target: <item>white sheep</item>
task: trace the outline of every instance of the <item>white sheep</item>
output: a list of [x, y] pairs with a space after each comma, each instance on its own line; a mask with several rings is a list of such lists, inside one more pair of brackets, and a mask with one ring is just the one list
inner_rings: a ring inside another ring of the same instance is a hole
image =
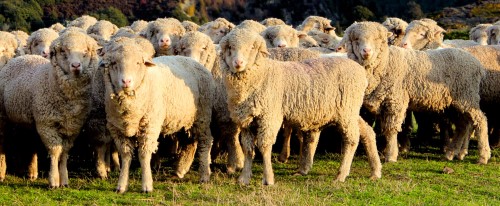
[[26, 47], [27, 41], [30, 35], [29, 36], [26, 32], [19, 30], [15, 30], [17, 31], [11, 31], [10, 33], [14, 35], [15, 35], [16, 39], [18, 42], [18, 46], [16, 50], [16, 56], [20, 56], [25, 54], [24, 48]]
[[408, 23], [400, 18], [390, 17], [385, 20], [382, 24], [383, 26], [387, 28], [389, 32], [392, 32], [392, 35], [390, 36], [388, 41], [389, 45], [394, 45], [399, 46], [402, 40], [405, 35], [405, 32], [408, 25]]
[[274, 177], [271, 161], [271, 150], [274, 143], [279, 129], [284, 124], [298, 130], [305, 138], [302, 157], [300, 161], [299, 174], [307, 174], [311, 167], [320, 132], [323, 127], [330, 124], [337, 125], [344, 136], [344, 148], [343, 158], [337, 178], [338, 181], [344, 181], [347, 176], [360, 136], [368, 150], [369, 161], [372, 168], [372, 178], [381, 178], [381, 166], [375, 144], [375, 135], [372, 129], [360, 118], [359, 113], [367, 83], [363, 68], [351, 60], [338, 58], [322, 58], [298, 62], [284, 62], [267, 59], [268, 53], [265, 40], [259, 35], [249, 30], [241, 29], [234, 29], [219, 42], [222, 50], [221, 59], [221, 67], [228, 96], [228, 105], [231, 117], [241, 128], [241, 141], [245, 159], [244, 167], [239, 179], [240, 184], [249, 184], [255, 144], [262, 154], [264, 166], [263, 185], [274, 185]]
[[265, 30], [266, 30], [267, 27], [256, 21], [252, 20], [245, 20], [243, 21], [234, 28], [237, 29], [235, 28], [242, 29], [248, 29], [260, 34], [262, 32]]
[[28, 54], [39, 55], [45, 58], [50, 59], [50, 46], [53, 41], [60, 36], [59, 35], [56, 31], [46, 28], [43, 29], [40, 29], [32, 33], [29, 37], [26, 44], [25, 50], [25, 54]]
[[328, 19], [323, 17], [317, 16], [308, 16], [298, 27], [297, 25], [297, 30], [303, 32], [308, 33], [311, 31], [319, 31], [328, 34], [332, 36], [339, 42], [341, 38], [336, 35], [335, 31], [335, 27], [331, 26], [331, 20]]
[[147, 28], [143, 30], [142, 36], [143, 36], [147, 39], [152, 43], [154, 47], [156, 52], [156, 56], [169, 55], [174, 55], [174, 50], [173, 48], [176, 42], [179, 40], [181, 36], [185, 34], [185, 30], [181, 23], [177, 19], [171, 18], [158, 18], [158, 19], [149, 23]]
[[110, 40], [111, 36], [113, 36], [118, 31], [118, 27], [114, 24], [108, 21], [104, 20], [100, 20], [88, 28], [87, 31], [88, 35], [93, 34], [97, 35], [101, 37], [105, 40]]
[[[213, 139], [210, 130], [214, 85], [210, 72], [200, 64], [190, 58], [177, 56], [164, 56], [151, 59], [134, 40], [123, 40], [118, 42], [111, 42], [112, 46], [107, 47], [101, 63], [105, 68], [104, 78], [105, 86], [105, 107], [107, 118], [107, 127], [119, 151], [121, 159], [121, 165], [120, 176], [118, 181], [117, 192], [122, 193], [126, 191], [128, 184], [129, 169], [134, 148], [138, 147], [139, 159], [142, 170], [142, 190], [150, 193], [153, 189], [153, 182], [150, 164], [152, 153], [156, 151], [158, 144], [157, 140], [160, 134], [166, 135], [183, 130], [194, 136], [199, 144], [198, 150], [200, 157], [200, 182], [208, 182], [210, 177], [210, 151]], [[177, 169], [177, 176], [182, 177], [190, 166], [193, 159], [180, 160], [182, 164]]]
[[[365, 96], [364, 107], [374, 114], [381, 115], [382, 134], [386, 137], [388, 143], [385, 152], [385, 159], [389, 162], [397, 161], [398, 153], [397, 134], [401, 128], [407, 109], [414, 111], [442, 112], [448, 109], [454, 109], [459, 112], [459, 122], [464, 124], [473, 126], [479, 139], [478, 147], [480, 156], [478, 162], [483, 164], [487, 163], [491, 155], [488, 142], [486, 118], [479, 106], [480, 83], [485, 76], [485, 69], [478, 60], [466, 52], [459, 49], [447, 49], [423, 51], [417, 51], [390, 46], [387, 43], [387, 37], [391, 35], [384, 26], [375, 22], [361, 22], [351, 25], [345, 32], [348, 57], [356, 61], [365, 67], [369, 83]], [[469, 132], [466, 127], [457, 127], [458, 133], [465, 133]]]
[[[68, 153], [87, 118], [90, 108], [90, 84], [91, 76], [97, 66], [98, 58], [96, 53], [97, 45], [95, 41], [87, 35], [80, 32], [68, 32], [55, 39], [50, 47], [51, 61], [41, 61], [39, 56], [28, 55], [22, 56], [8, 64], [0, 72], [0, 120], [0, 124], [3, 128], [7, 122], [18, 125], [22, 125], [36, 130], [48, 151], [50, 159], [49, 185], [52, 189], [61, 186], [67, 186], [69, 182], [67, 166]], [[0, 165], [5, 166], [3, 161]]]
[[299, 39], [304, 37], [307, 35], [303, 33], [299, 33], [298, 31], [287, 25], [276, 25], [278, 26], [273, 26], [267, 27], [264, 31], [260, 33], [264, 38], [266, 42], [268, 48], [278, 47], [282, 48], [287, 47], [299, 47]]
[[229, 32], [235, 27], [235, 25], [224, 18], [218, 18], [213, 21], [209, 22], [208, 22], [200, 26], [201, 27], [197, 30], [208, 35], [212, 40], [215, 44], [218, 44], [221, 38], [227, 34]]
[[487, 43], [489, 45], [496, 45], [500, 44], [500, 25], [498, 22], [488, 27], [486, 31], [488, 36]]
[[97, 23], [97, 19], [94, 17], [88, 15], [84, 15], [82, 16], [77, 18], [67, 24], [67, 27], [72, 27], [72, 26], [81, 28], [85, 30], [85, 32], [88, 28], [96, 23]]
[[487, 29], [493, 24], [478, 24], [478, 25], [474, 27], [470, 30], [469, 35], [470, 40], [472, 40], [476, 42], [480, 45], [488, 45], [487, 40], [488, 42], [488, 36]]
[[59, 33], [60, 32], [67, 27], [65, 27], [65, 26], [60, 23], [56, 23], [52, 25], [48, 28], [50, 29], [54, 29], [53, 30]]
[[319, 47], [324, 48], [329, 50], [334, 51], [335, 47], [336, 46], [340, 43], [341, 39], [338, 39], [330, 35], [316, 30], [313, 30], [306, 33], [310, 36], [318, 43]]
[[282, 25], [286, 25], [286, 24], [283, 20], [276, 18], [267, 18], [263, 20], [260, 23], [265, 26], [267, 27], [272, 26]]
[[200, 27], [199, 25], [191, 21], [186, 20], [182, 22], [183, 27], [186, 29], [186, 32], [197, 31]]
[[16, 50], [18, 49], [19, 43], [15, 36], [15, 35], [12, 34], [8, 32], [2, 31], [0, 31], [0, 69], [12, 58], [16, 55]]
[[130, 26], [130, 30], [131, 28], [135, 33], [139, 33], [143, 31], [143, 30], [147, 28], [148, 24], [148, 22], [143, 20], [138, 20], [134, 21]]

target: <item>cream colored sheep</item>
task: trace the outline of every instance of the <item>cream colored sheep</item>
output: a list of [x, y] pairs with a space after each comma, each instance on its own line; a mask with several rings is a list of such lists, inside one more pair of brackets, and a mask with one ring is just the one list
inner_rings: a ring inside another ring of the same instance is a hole
[[283, 20], [276, 18], [267, 18], [260, 22], [261, 24], [267, 27], [281, 25], [286, 25], [286, 24]]
[[132, 38], [139, 36], [139, 34], [135, 32], [132, 28], [127, 27], [123, 27], [119, 29], [118, 30], [111, 38], [123, 37], [127, 37]]
[[436, 23], [419, 20], [413, 20], [408, 26], [405, 33], [406, 33], [400, 45], [396, 45], [405, 48], [412, 48], [418, 50], [425, 50], [434, 48], [443, 47], [443, 39], [445, 30], [437, 25]]
[[298, 27], [297, 25], [297, 30], [303, 32], [308, 33], [311, 31], [319, 31], [328, 34], [332, 36], [339, 42], [341, 38], [336, 35], [335, 31], [335, 27], [331, 26], [331, 20], [328, 19], [323, 17], [317, 16], [308, 16]]
[[67, 27], [72, 27], [72, 26], [81, 28], [87, 31], [88, 28], [96, 23], [97, 23], [97, 19], [94, 17], [86, 15], [82, 15], [84, 16], [79, 17], [68, 23]]
[[[364, 106], [371, 112], [381, 116], [382, 135], [386, 137], [388, 144], [385, 151], [385, 160], [391, 162], [396, 162], [398, 155], [397, 133], [401, 130], [401, 125], [405, 117], [406, 110], [418, 111], [442, 112], [448, 109], [453, 109], [460, 111], [459, 122], [473, 125], [479, 140], [478, 148], [480, 156], [478, 163], [486, 164], [490, 157], [490, 150], [488, 142], [486, 118], [479, 106], [480, 82], [485, 76], [485, 69], [478, 60], [471, 55], [459, 49], [450, 49], [432, 50], [423, 52], [387, 46], [387, 37], [391, 35], [381, 24], [373, 22], [361, 22], [351, 25], [345, 32], [348, 57], [356, 61], [365, 67], [369, 81], [369, 85], [366, 91]], [[457, 127], [458, 133], [468, 133], [467, 128]]]
[[276, 25], [278, 26], [273, 26], [267, 27], [264, 31], [260, 33], [264, 38], [266, 41], [267, 47], [271, 48], [276, 47], [282, 48], [289, 47], [299, 47], [299, 38], [303, 38], [308, 35], [301, 33], [300, 33], [294, 29], [290, 26], [286, 25]]
[[16, 55], [16, 51], [19, 45], [18, 41], [14, 35], [8, 32], [0, 31], [0, 69], [12, 58]]
[[44, 29], [40, 29], [32, 33], [29, 37], [26, 44], [25, 50], [25, 54], [28, 54], [39, 55], [45, 58], [50, 59], [50, 46], [53, 41], [59, 37], [59, 34], [55, 31], [51, 29], [45, 28]]
[[148, 25], [148, 22], [143, 20], [138, 20], [134, 21], [130, 26], [130, 30], [131, 28], [135, 33], [139, 33], [146, 29]]
[[337, 178], [338, 181], [344, 181], [348, 174], [355, 150], [361, 137], [368, 149], [369, 162], [372, 169], [372, 178], [381, 178], [381, 166], [375, 144], [375, 136], [371, 128], [360, 118], [359, 113], [367, 83], [363, 68], [351, 60], [336, 58], [322, 58], [298, 62], [284, 62], [267, 59], [268, 53], [265, 40], [259, 35], [249, 30], [237, 29], [232, 31], [221, 40], [220, 45], [222, 49], [221, 64], [224, 80], [228, 95], [228, 105], [231, 117], [241, 128], [241, 140], [243, 151], [245, 155], [245, 164], [239, 179], [240, 184], [249, 184], [255, 144], [262, 154], [264, 167], [263, 185], [274, 185], [274, 177], [271, 161], [271, 148], [275, 142], [278, 131], [283, 124], [298, 130], [303, 134], [304, 138], [303, 156], [300, 161], [299, 174], [307, 174], [311, 167], [320, 132], [323, 127], [330, 124], [337, 125], [344, 136], [344, 150], [343, 158]]
[[[0, 71], [0, 106], [1, 110], [0, 117], [0, 123], [3, 128], [7, 122], [36, 129], [42, 141], [47, 148], [50, 159], [50, 169], [48, 177], [49, 186], [53, 188], [69, 185], [67, 165], [68, 153], [86, 120], [90, 110], [91, 75], [95, 71], [98, 61], [96, 50], [97, 45], [95, 41], [85, 34], [78, 32], [67, 32], [53, 41], [50, 48], [51, 56], [50, 62], [40, 60], [40, 58], [29, 55], [22, 56], [17, 58], [25, 58], [8, 65]], [[33, 64], [28, 60], [33, 57], [39, 63]], [[5, 166], [3, 161], [0, 165]], [[5, 167], [0, 169], [4, 171]]]
[[200, 26], [201, 27], [197, 30], [208, 35], [216, 45], [219, 43], [220, 39], [233, 29], [235, 26], [234, 24], [223, 18], [218, 18], [213, 21], [204, 24]]
[[87, 34], [91, 35], [92, 34], [97, 35], [101, 37], [105, 40], [107, 41], [110, 40], [111, 36], [113, 36], [118, 31], [118, 27], [112, 23], [106, 20], [101, 20], [90, 26], [87, 30]]
[[200, 27], [199, 25], [191, 21], [186, 20], [182, 22], [183, 27], [185, 28], [186, 32], [197, 31]]
[[382, 24], [383, 26], [387, 28], [389, 32], [393, 32], [392, 33], [388, 40], [389, 45], [394, 45], [399, 46], [402, 40], [405, 35], [406, 27], [407, 29], [408, 24], [407, 22], [399, 18], [391, 17], [392, 18], [387, 18]]
[[56, 23], [52, 25], [48, 28], [50, 29], [54, 29], [53, 30], [59, 33], [60, 32], [67, 27], [64, 26], [60, 23]]
[[302, 38], [299, 38], [299, 47], [304, 48], [306, 48], [319, 47], [319, 45], [315, 39], [308, 35], [307, 35]]
[[328, 49], [334, 51], [335, 47], [336, 46], [340, 43], [341, 39], [338, 39], [330, 35], [319, 31], [314, 30], [309, 32], [308, 31], [308, 35], [312, 37], [317, 42], [320, 47]]
[[[105, 86], [105, 107], [107, 118], [107, 127], [119, 151], [121, 158], [121, 165], [120, 176], [118, 181], [117, 192], [122, 193], [126, 191], [128, 184], [129, 169], [134, 148], [138, 147], [139, 158], [142, 174], [142, 191], [147, 192], [153, 191], [153, 182], [150, 164], [152, 153], [156, 151], [158, 144], [157, 140], [160, 134], [166, 135], [183, 130], [192, 135], [199, 144], [198, 150], [200, 157], [200, 182], [208, 182], [210, 177], [210, 151], [213, 139], [210, 130], [214, 85], [211, 74], [203, 66], [190, 58], [177, 56], [173, 57], [165, 56], [155, 58], [151, 61], [148, 52], [143, 52], [140, 45], [136, 44], [134, 40], [122, 40], [107, 48], [102, 60], [102, 64], [105, 68], [104, 78]], [[182, 178], [189, 168], [193, 158], [182, 160], [176, 173]]]
[[474, 27], [470, 30], [469, 35], [470, 40], [472, 40], [476, 42], [480, 45], [488, 45], [488, 36], [487, 29], [493, 24], [478, 24], [478, 25]]
[[27, 41], [29, 37], [29, 36], [26, 32], [19, 30], [15, 30], [17, 31], [11, 31], [10, 33], [14, 35], [15, 35], [16, 39], [18, 42], [18, 46], [16, 50], [16, 56], [20, 56], [25, 54], [24, 48], [26, 47]]
[[87, 34], [86, 30], [79, 27], [73, 26], [69, 26], [65, 28], [59, 32], [59, 35], [61, 35], [67, 32], [80, 32], [86, 34]]
[[174, 55], [174, 50], [173, 48], [176, 42], [177, 43], [181, 36], [185, 34], [185, 30], [181, 23], [177, 19], [171, 18], [161, 18], [149, 23], [147, 28], [143, 32], [143, 36], [147, 39], [152, 43], [154, 47], [156, 52], [156, 56], [169, 55]]
[[496, 23], [489, 27], [488, 27], [486, 31], [487, 31], [488, 39], [487, 41], [488, 45], [496, 45], [500, 44], [500, 24], [499, 24]]
[[243, 21], [234, 28], [243, 29], [248, 29], [260, 34], [262, 32], [265, 30], [266, 30], [267, 27], [256, 21], [252, 20], [245, 20]]

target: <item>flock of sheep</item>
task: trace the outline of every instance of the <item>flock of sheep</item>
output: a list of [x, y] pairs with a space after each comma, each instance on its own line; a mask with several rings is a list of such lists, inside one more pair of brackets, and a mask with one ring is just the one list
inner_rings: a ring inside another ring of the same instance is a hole
[[[440, 119], [440, 132], [446, 132], [444, 150], [447, 159], [463, 159], [467, 152], [469, 140], [472, 134], [478, 139], [479, 163], [486, 165], [491, 156], [488, 136], [497, 135], [498, 123], [495, 107], [500, 99], [500, 88], [498, 84], [500, 47], [485, 44], [500, 44], [500, 24], [481, 24], [470, 31], [471, 40], [443, 40], [443, 29], [430, 19], [414, 20], [409, 24], [398, 18], [389, 18], [381, 24], [374, 22], [356, 22], [347, 28], [343, 37], [338, 37], [328, 19], [312, 15], [295, 28], [276, 18], [270, 18], [260, 22], [246, 20], [237, 25], [221, 18], [200, 26], [192, 22], [163, 17], [151, 22], [139, 20], [129, 26], [120, 28], [107, 21], [83, 15], [64, 26], [60, 24], [38, 30], [29, 35], [21, 31], [0, 32], [0, 180], [4, 180], [6, 171], [4, 140], [16, 135], [10, 130], [17, 127], [35, 129], [48, 151], [50, 159], [49, 186], [54, 188], [69, 185], [67, 166], [68, 154], [77, 137], [95, 140], [96, 156], [96, 171], [101, 178], [107, 178], [111, 163], [121, 168], [116, 192], [122, 193], [127, 190], [130, 164], [136, 147], [142, 171], [142, 191], [153, 191], [151, 160], [158, 147], [158, 137], [167, 135], [179, 144], [175, 175], [181, 178], [188, 172], [198, 150], [200, 182], [209, 182], [212, 150], [227, 148], [227, 172], [232, 173], [242, 170], [238, 182], [249, 185], [255, 148], [261, 152], [263, 160], [263, 185], [275, 184], [271, 161], [271, 150], [280, 129], [284, 131], [284, 142], [279, 161], [285, 162], [289, 156], [291, 133], [295, 131], [301, 143], [298, 174], [306, 175], [311, 168], [320, 133], [327, 126], [335, 126], [343, 137], [342, 160], [336, 180], [345, 182], [360, 139], [367, 152], [372, 179], [382, 178], [381, 160], [377, 151], [373, 121], [380, 125], [378, 133], [386, 138], [387, 144], [383, 154], [386, 162], [397, 162], [399, 149], [407, 149], [397, 138], [408, 112], [431, 112]], [[36, 153], [28, 168], [29, 179], [37, 179], [38, 173]], [[375, 118], [362, 118], [361, 108], [373, 114]], [[113, 141], [117, 151], [112, 150]]]

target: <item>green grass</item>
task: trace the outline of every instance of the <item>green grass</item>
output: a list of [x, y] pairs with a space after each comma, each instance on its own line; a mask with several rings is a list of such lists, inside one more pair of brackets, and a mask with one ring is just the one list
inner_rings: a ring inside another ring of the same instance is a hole
[[[476, 165], [477, 150], [473, 149], [464, 161], [444, 161], [438, 149], [433, 148], [401, 155], [397, 163], [383, 164], [383, 178], [376, 181], [369, 180], [369, 168], [365, 156], [359, 155], [355, 157], [350, 175], [345, 183], [333, 182], [339, 166], [340, 154], [327, 154], [317, 155], [311, 172], [306, 176], [294, 176], [298, 156], [293, 156], [287, 165], [275, 162], [273, 166], [276, 184], [272, 186], [261, 186], [262, 164], [258, 158], [254, 163], [253, 177], [250, 186], [241, 186], [236, 183], [237, 175], [224, 174], [221, 160], [217, 160], [214, 166], [211, 183], [202, 185], [198, 184], [197, 172], [192, 170], [182, 180], [170, 178], [172, 168], [168, 165], [154, 172], [154, 191], [149, 194], [141, 194], [140, 169], [135, 167], [132, 169], [129, 191], [122, 195], [113, 193], [118, 176], [118, 172], [113, 172], [108, 180], [95, 179], [89, 169], [81, 168], [70, 172], [70, 188], [47, 189], [46, 171], [40, 174], [41, 178], [33, 182], [21, 177], [10, 175], [0, 185], [0, 205], [403, 205], [500, 205], [500, 150], [493, 150], [491, 162], [487, 165]], [[442, 170], [444, 166], [451, 167], [455, 172], [451, 174], [443, 174]]]

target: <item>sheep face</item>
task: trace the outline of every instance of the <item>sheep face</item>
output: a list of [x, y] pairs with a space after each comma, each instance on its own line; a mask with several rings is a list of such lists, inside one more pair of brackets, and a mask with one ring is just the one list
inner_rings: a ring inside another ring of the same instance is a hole
[[488, 28], [492, 25], [490, 24], [479, 24], [479, 25], [471, 29], [470, 33], [469, 34], [470, 40], [472, 40], [480, 44], [481, 45], [488, 45]]
[[337, 42], [334, 38], [334, 37], [328, 34], [322, 32], [316, 31], [312, 31], [308, 33], [313, 39], [315, 39], [319, 46], [325, 48], [333, 50], [335, 49], [335, 46]]
[[162, 55], [169, 55], [171, 50], [173, 54], [173, 46], [180, 38], [185, 33], [185, 29], [178, 20], [164, 19], [159, 19], [154, 22], [150, 23], [145, 31], [147, 40], [148, 38], [155, 48], [156, 53]]
[[60, 67], [66, 74], [70, 74], [74, 77], [78, 77], [82, 74], [89, 73], [88, 69], [95, 66], [97, 59], [97, 43], [92, 38], [87, 35], [80, 32], [67, 32], [52, 42], [50, 50], [51, 61], [52, 65]]
[[210, 54], [215, 55], [216, 51], [215, 52], [215, 47], [211, 39], [206, 35], [200, 32], [187, 32], [181, 39], [175, 47], [176, 53], [178, 55], [190, 57], [199, 62], [205, 66], [207, 62]]
[[387, 29], [380, 24], [372, 22], [364, 22], [360, 23], [354, 24], [347, 29], [345, 34], [347, 37], [346, 45], [349, 58], [354, 60], [363, 66], [371, 65], [376, 62], [383, 51], [387, 51], [388, 46], [387, 41], [388, 37], [393, 34], [389, 32], [388, 33]]
[[118, 30], [118, 27], [110, 22], [109, 21], [101, 20], [87, 29], [87, 33], [90, 34], [94, 34], [100, 36], [105, 40], [109, 40], [113, 34], [114, 35]]
[[319, 46], [319, 45], [315, 39], [310, 36], [306, 35], [301, 38], [299, 38], [299, 44], [301, 48], [320, 47]]
[[387, 28], [388, 31], [393, 33], [393, 35], [388, 38], [388, 41], [389, 45], [394, 45], [399, 46], [401, 42], [401, 39], [405, 36], [406, 28], [408, 27], [408, 23], [398, 18], [387, 18], [382, 24], [383, 26]]
[[328, 19], [323, 17], [315, 16], [311, 16], [306, 18], [302, 24], [300, 25], [298, 30], [306, 32], [311, 31], [318, 31], [335, 36], [336, 36], [335, 31], [335, 27], [331, 27], [331, 20]]
[[262, 64], [261, 60], [266, 58], [270, 55], [267, 49], [265, 40], [259, 35], [249, 30], [243, 29], [234, 30], [221, 40], [220, 45], [222, 50], [221, 53], [222, 62], [229, 68], [230, 72], [235, 73], [242, 72], [256, 65], [258, 66]]
[[0, 31], [0, 68], [4, 66], [7, 62], [7, 61], [15, 56], [16, 48], [18, 47], [18, 43], [14, 35], [11, 34], [7, 32]]
[[500, 44], [500, 26], [498, 25], [494, 25], [490, 27], [489, 27], [487, 31], [488, 35], [488, 39], [487, 41], [488, 45], [496, 45]]
[[443, 41], [443, 33], [446, 31], [440, 27], [436, 24], [434, 24], [419, 20], [415, 20], [417, 21], [412, 21], [406, 30], [406, 33], [400, 45], [398, 45], [404, 48], [419, 50], [429, 49], [431, 44], [440, 43]]
[[299, 45], [299, 34], [296, 30], [291, 27], [287, 25], [280, 25], [276, 26], [272, 26], [267, 28], [267, 29], [262, 32], [262, 36], [266, 39], [267, 47], [272, 48], [277, 47], [281, 48], [292, 47], [298, 47]]
[[204, 32], [206, 34], [211, 38], [214, 43], [219, 43], [222, 38], [223, 37], [228, 33], [231, 31], [234, 26], [228, 25], [224, 23], [220, 22], [213, 22], [212, 26], [208, 30]]
[[33, 32], [29, 38], [28, 39], [26, 47], [26, 54], [40, 55], [45, 58], [50, 59], [50, 51], [49, 49], [52, 42], [58, 37], [59, 37], [58, 33], [51, 29], [40, 29], [40, 30]]

